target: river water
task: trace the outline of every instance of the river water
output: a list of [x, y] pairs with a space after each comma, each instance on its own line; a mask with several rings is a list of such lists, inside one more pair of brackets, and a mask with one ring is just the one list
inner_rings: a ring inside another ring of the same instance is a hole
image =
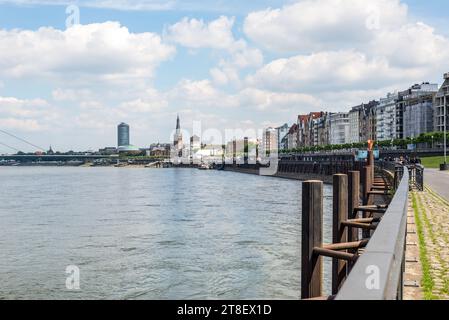
[[[204, 171], [189, 169], [72, 168], [67, 167], [0, 167], [0, 299], [300, 299], [301, 182], [220, 171]], [[324, 233], [326, 242], [330, 240], [331, 228], [331, 187], [325, 186], [325, 210]], [[66, 288], [67, 266], [76, 266], [79, 270], [80, 290], [70, 290]], [[330, 262], [325, 260], [326, 291], [329, 287], [329, 274]]]

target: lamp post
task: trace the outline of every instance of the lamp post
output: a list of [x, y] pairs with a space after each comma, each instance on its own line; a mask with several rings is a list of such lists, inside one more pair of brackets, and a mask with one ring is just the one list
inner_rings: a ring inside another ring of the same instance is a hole
[[447, 97], [445, 94], [444, 99], [444, 107], [443, 105], [444, 111], [444, 164], [446, 167], [447, 163]]
[[444, 119], [443, 123], [444, 127], [443, 132], [444, 138], [443, 136], [444, 150], [444, 163], [440, 165], [440, 169], [441, 171], [445, 171], [449, 169], [449, 167], [447, 163], [447, 97], [445, 94], [443, 99], [444, 103], [443, 106], [444, 110], [443, 115], [444, 113]]

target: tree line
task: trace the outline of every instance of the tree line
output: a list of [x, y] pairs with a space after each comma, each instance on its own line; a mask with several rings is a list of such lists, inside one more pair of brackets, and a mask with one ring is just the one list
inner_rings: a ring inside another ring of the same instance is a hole
[[[380, 141], [376, 141], [376, 146], [379, 148], [385, 148], [398, 147], [402, 149], [407, 148], [407, 145], [414, 144], [426, 144], [431, 147], [439, 143], [444, 143], [444, 132], [431, 132], [429, 133], [424, 133], [415, 138], [395, 139]], [[322, 145], [303, 147], [291, 149], [287, 149], [281, 150], [281, 153], [303, 153], [325, 151], [333, 151], [342, 150], [359, 149], [366, 148], [368, 142], [361, 142], [357, 143], [353, 143], [328, 145]], [[449, 142], [449, 132], [447, 135], [447, 139]]]

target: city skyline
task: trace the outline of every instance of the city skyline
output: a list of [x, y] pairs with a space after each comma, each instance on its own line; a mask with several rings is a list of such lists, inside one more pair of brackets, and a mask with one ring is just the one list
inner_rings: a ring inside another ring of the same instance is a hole
[[[41, 146], [51, 145], [60, 151], [97, 149], [115, 145], [117, 123], [125, 122], [133, 127], [133, 144], [143, 147], [157, 141], [168, 142], [173, 129], [173, 120], [179, 112], [183, 120], [183, 128], [189, 130], [195, 119], [212, 128], [266, 128], [294, 122], [297, 115], [315, 111], [346, 112], [355, 105], [383, 97], [388, 92], [404, 90], [414, 84], [426, 81], [441, 85], [448, 54], [443, 50], [449, 42], [443, 9], [449, 4], [439, 1], [431, 1], [434, 5], [425, 6], [417, 1], [379, 0], [367, 7], [364, 1], [353, 0], [342, 3], [335, 0], [309, 1], [262, 1], [255, 4], [225, 4], [217, 2], [198, 11], [188, 10], [177, 2], [152, 1], [118, 2], [79, 1], [80, 25], [66, 29], [66, 1], [59, 1], [57, 5], [45, 5], [46, 1], [0, 1], [0, 48], [7, 48], [0, 55], [0, 66], [4, 71], [0, 76], [0, 127]], [[302, 12], [306, 9], [318, 16], [321, 23], [303, 20]], [[349, 37], [344, 31], [355, 27], [361, 31]], [[0, 146], [0, 153], [11, 152], [6, 147]], [[400, 54], [404, 46], [408, 48], [406, 57]], [[295, 19], [289, 20], [289, 11], [295, 13]], [[20, 149], [33, 151], [24, 144]], [[0, 140], [8, 145], [8, 137]]]

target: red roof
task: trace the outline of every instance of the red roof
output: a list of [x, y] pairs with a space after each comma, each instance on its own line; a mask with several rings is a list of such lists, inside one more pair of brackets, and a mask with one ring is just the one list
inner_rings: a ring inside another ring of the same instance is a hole
[[289, 131], [289, 134], [292, 134], [297, 131], [298, 126], [296, 125], [298, 124], [293, 124]]

